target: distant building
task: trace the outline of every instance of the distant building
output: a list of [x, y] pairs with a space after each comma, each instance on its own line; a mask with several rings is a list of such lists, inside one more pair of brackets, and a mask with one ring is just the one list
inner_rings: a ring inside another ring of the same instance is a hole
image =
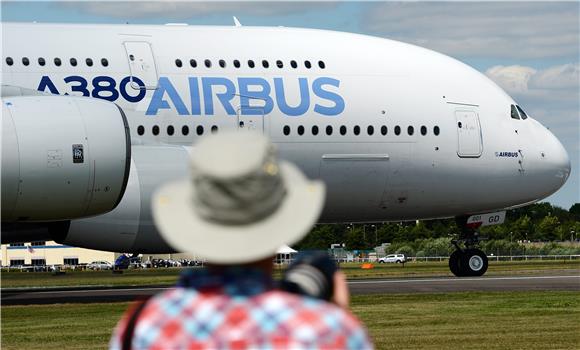
[[113, 263], [120, 254], [116, 253], [81, 248], [59, 244], [53, 241], [38, 241], [27, 243], [19, 243], [5, 244], [1, 245], [1, 260], [0, 262], [2, 266], [37, 265], [74, 265], [90, 263], [94, 261], [105, 261]]

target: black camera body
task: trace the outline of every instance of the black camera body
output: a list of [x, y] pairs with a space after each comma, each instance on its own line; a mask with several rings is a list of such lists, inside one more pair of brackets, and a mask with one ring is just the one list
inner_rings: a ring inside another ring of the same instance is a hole
[[286, 270], [280, 283], [281, 289], [288, 292], [330, 301], [334, 293], [334, 275], [338, 269], [337, 264], [324, 252], [313, 252], [298, 255]]

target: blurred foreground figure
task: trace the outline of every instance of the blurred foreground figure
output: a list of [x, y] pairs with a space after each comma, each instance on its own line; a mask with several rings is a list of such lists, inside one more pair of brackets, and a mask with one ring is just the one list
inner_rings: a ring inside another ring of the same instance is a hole
[[[317, 219], [323, 206], [325, 191], [323, 183], [307, 180], [298, 168], [288, 162], [278, 162], [273, 145], [261, 134], [239, 133], [210, 136], [202, 141], [191, 151], [192, 178], [163, 186], [153, 198], [154, 219], [164, 237], [176, 250], [188, 252], [208, 260], [208, 268], [187, 270], [181, 277], [177, 287], [155, 296], [130, 310], [119, 324], [111, 341], [111, 349], [285, 349], [319, 348], [338, 349], [366, 349], [372, 346], [364, 328], [348, 310], [348, 290], [344, 276], [340, 271], [333, 272], [331, 302], [316, 298], [277, 289], [272, 281], [273, 257], [280, 246], [294, 243], [307, 234]], [[304, 280], [312, 282], [305, 273], [295, 274], [293, 284]]]

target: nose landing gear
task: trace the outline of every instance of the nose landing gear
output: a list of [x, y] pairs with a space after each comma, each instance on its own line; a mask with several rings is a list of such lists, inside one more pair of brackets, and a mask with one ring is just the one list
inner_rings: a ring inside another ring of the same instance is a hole
[[488, 265], [488, 260], [486, 254], [482, 251], [476, 248], [462, 249], [459, 248], [451, 254], [449, 261], [449, 268], [454, 275], [459, 277], [474, 276], [482, 276], [487, 271]]
[[[476, 248], [480, 240], [476, 230], [466, 225], [466, 218], [458, 218], [457, 223], [461, 230], [460, 239], [451, 241], [456, 248], [449, 258], [449, 268], [454, 275], [459, 277], [476, 276], [482, 276], [487, 271], [488, 265], [488, 259], [485, 253], [479, 249]], [[465, 247], [463, 250], [461, 247], [461, 242]]]

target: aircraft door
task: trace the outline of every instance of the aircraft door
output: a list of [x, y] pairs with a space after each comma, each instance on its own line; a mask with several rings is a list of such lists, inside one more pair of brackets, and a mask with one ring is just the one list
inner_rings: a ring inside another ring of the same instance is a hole
[[472, 110], [456, 110], [455, 112], [458, 140], [458, 148], [457, 153], [459, 157], [469, 157], [476, 158], [481, 156], [482, 152], [482, 137], [480, 124], [478, 116], [478, 113]]
[[256, 108], [252, 107], [251, 109], [247, 108], [243, 108], [243, 110], [240, 106], [237, 110], [237, 126], [238, 130], [242, 130], [255, 131], [262, 133], [264, 132], [264, 112], [263, 108]]
[[[132, 88], [137, 90], [142, 89], [156, 89], [158, 84], [158, 76], [153, 53], [150, 43], [141, 41], [128, 41], [123, 43], [126, 51], [130, 69], [131, 78], [131, 82], [130, 84]], [[144, 85], [139, 84], [136, 78], [142, 81]]]

